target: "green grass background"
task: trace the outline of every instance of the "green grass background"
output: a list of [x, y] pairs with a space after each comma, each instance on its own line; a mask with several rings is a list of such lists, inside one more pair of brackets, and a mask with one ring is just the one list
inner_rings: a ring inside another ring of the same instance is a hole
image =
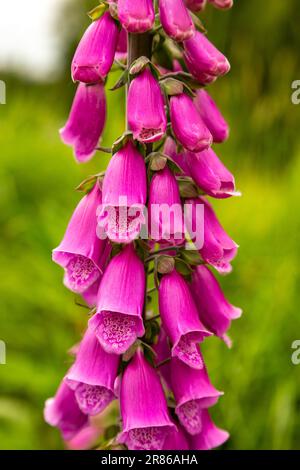
[[[298, 0], [286, 2], [279, 0], [237, 0], [232, 12], [208, 11], [203, 17], [211, 38], [229, 56], [233, 72], [209, 88], [231, 125], [231, 139], [215, 150], [234, 173], [243, 197], [214, 203], [221, 222], [241, 247], [231, 275], [221, 279], [226, 294], [233, 303], [243, 308], [245, 315], [232, 326], [233, 349], [229, 350], [215, 338], [206, 341], [204, 354], [213, 383], [226, 393], [213, 413], [218, 423], [230, 431], [231, 439], [225, 447], [231, 449], [300, 449], [300, 368], [291, 363], [291, 343], [300, 337], [300, 252], [299, 248], [300, 158], [299, 129], [300, 106], [291, 105], [291, 81], [300, 79], [299, 56], [300, 33], [297, 20]], [[104, 169], [108, 158], [99, 153], [91, 163], [80, 166], [75, 163], [71, 150], [59, 142], [58, 129], [64, 124], [74, 91], [66, 64], [62, 64], [61, 80], [47, 84], [25, 82], [17, 77], [0, 75], [7, 80], [7, 106], [0, 106], [0, 228], [0, 338], [7, 343], [7, 364], [0, 367], [0, 449], [50, 449], [63, 448], [58, 432], [44, 424], [42, 413], [44, 400], [54, 392], [70, 361], [65, 351], [79, 339], [87, 318], [86, 311], [76, 306], [72, 295], [62, 286], [62, 271], [51, 262], [51, 249], [59, 243], [70, 215], [80, 196], [73, 188], [88, 175]], [[123, 131], [124, 115], [123, 91], [109, 92], [109, 115], [103, 144], [108, 145]], [[67, 58], [75, 41], [85, 26], [83, 2], [78, 2], [77, 11], [63, 17]]]

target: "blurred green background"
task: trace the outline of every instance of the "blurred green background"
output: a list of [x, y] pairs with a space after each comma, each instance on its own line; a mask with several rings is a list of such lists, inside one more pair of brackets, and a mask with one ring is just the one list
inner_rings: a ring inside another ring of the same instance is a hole
[[[220, 219], [227, 230], [241, 247], [232, 275], [221, 280], [228, 299], [244, 309], [244, 316], [232, 326], [233, 349], [229, 350], [215, 338], [205, 343], [204, 353], [212, 381], [225, 395], [213, 412], [217, 422], [232, 433], [227, 449], [300, 449], [300, 367], [291, 363], [291, 343], [300, 337], [300, 252], [299, 248], [300, 158], [299, 123], [300, 107], [291, 104], [291, 83], [300, 77], [299, 56], [300, 38], [298, 1], [264, 0], [237, 0], [231, 12], [221, 12], [209, 7], [203, 16], [210, 37], [229, 58], [232, 65], [232, 73], [208, 87], [231, 125], [231, 139], [216, 150], [228, 167], [235, 173], [238, 186], [244, 197], [214, 203]], [[66, 119], [75, 89], [70, 79], [69, 64], [74, 47], [88, 21], [85, 15], [88, 7], [96, 4], [96, 0], [74, 2], [62, 11], [57, 23], [57, 34], [63, 34], [65, 64], [61, 63], [61, 73], [55, 82], [43, 83], [24, 81], [21, 76], [1, 73], [0, 78], [7, 82], [7, 104], [0, 107], [1, 132], [0, 199], [1, 246], [0, 251], [0, 297], [1, 301], [0, 338], [7, 344], [7, 365], [0, 365], [0, 449], [52, 449], [63, 448], [58, 432], [43, 423], [43, 401], [53, 394], [70, 361], [66, 352], [79, 338], [87, 319], [86, 310], [76, 306], [72, 295], [62, 286], [62, 271], [51, 262], [51, 249], [59, 243], [71, 213], [80, 196], [74, 189], [83, 178], [104, 168], [108, 159], [100, 153], [90, 163], [80, 166], [75, 163], [71, 150], [60, 142], [58, 131]], [[123, 91], [108, 92], [109, 114], [103, 145], [109, 145], [123, 131], [124, 113]]]

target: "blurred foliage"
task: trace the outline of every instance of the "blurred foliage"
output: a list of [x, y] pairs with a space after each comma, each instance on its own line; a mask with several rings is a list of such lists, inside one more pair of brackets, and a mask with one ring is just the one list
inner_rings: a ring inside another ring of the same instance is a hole
[[[298, 1], [282, 2], [278, 0], [236, 0], [235, 8], [229, 12], [220, 12], [209, 8], [203, 17], [211, 39], [230, 57], [232, 72], [209, 88], [232, 126], [231, 139], [216, 150], [236, 176], [239, 189], [243, 192], [243, 198], [214, 202], [217, 212], [228, 231], [241, 246], [232, 275], [221, 280], [226, 294], [232, 302], [244, 309], [243, 318], [234, 323], [231, 333], [235, 345], [231, 351], [214, 338], [207, 341], [203, 349], [213, 383], [226, 393], [213, 413], [218, 423], [229, 430], [232, 437], [226, 447], [233, 449], [296, 449], [300, 443], [300, 395], [299, 386], [300, 368], [291, 364], [291, 345], [300, 332], [299, 303], [300, 254], [298, 245], [300, 189], [297, 176], [300, 171], [300, 152], [297, 126], [300, 108], [291, 104], [291, 82], [299, 77], [298, 48], [300, 33], [297, 20]], [[62, 287], [62, 270], [51, 262], [51, 249], [59, 243], [69, 217], [80, 196], [73, 189], [86, 176], [104, 168], [108, 157], [99, 153], [90, 163], [80, 166], [75, 163], [71, 150], [60, 143], [58, 129], [64, 124], [75, 88], [70, 80], [69, 62], [73, 48], [88, 21], [82, 14], [97, 1], [68, 3], [67, 10], [58, 23], [68, 60], [62, 65], [62, 81], [49, 85], [32, 85], [14, 77], [7, 77], [7, 105], [0, 107], [1, 132], [0, 199], [1, 246], [0, 251], [0, 291], [1, 305], [0, 338], [7, 343], [7, 365], [0, 367], [0, 449], [53, 449], [62, 447], [58, 432], [44, 424], [42, 413], [44, 400], [52, 395], [71, 361], [66, 352], [79, 339], [87, 319], [86, 311], [75, 305], [73, 296]], [[108, 146], [124, 129], [124, 96], [122, 91], [108, 92], [109, 116], [103, 143]]]

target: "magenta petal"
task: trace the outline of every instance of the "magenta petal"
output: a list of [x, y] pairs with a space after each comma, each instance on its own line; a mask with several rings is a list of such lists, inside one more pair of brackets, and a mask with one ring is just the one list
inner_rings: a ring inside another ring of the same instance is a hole
[[62, 382], [56, 393], [55, 397], [47, 400], [45, 404], [44, 415], [45, 420], [49, 425], [60, 428], [64, 440], [70, 440], [82, 429], [87, 425], [88, 419], [86, 415], [82, 413], [82, 412], [78, 406], [74, 393], [64, 382]]
[[101, 191], [97, 183], [90, 193], [85, 196], [80, 202], [76, 208], [72, 216], [61, 244], [53, 251], [52, 257], [54, 261], [65, 269], [64, 283], [68, 288], [77, 293], [83, 293], [89, 289], [101, 276], [111, 249], [107, 240], [100, 240], [97, 236], [96, 230], [97, 224], [96, 212], [98, 207], [102, 202]]
[[170, 365], [171, 369], [172, 384], [172, 388], [176, 402], [176, 412], [181, 423], [190, 434], [194, 435], [199, 433], [202, 429], [201, 412], [204, 409], [215, 405], [220, 397], [223, 393], [214, 388], [209, 379], [205, 366], [200, 370], [196, 370], [188, 366], [177, 358], [173, 358]]
[[164, 101], [159, 84], [148, 67], [146, 67], [131, 83], [129, 89], [127, 103], [127, 115], [129, 126], [133, 133], [134, 138], [145, 143], [150, 143], [161, 139], [166, 131], [167, 121], [164, 105]]
[[96, 445], [99, 438], [101, 434], [101, 429], [100, 429], [93, 425], [88, 425], [76, 434], [71, 440], [67, 441], [67, 445], [68, 449], [75, 450], [88, 450], [92, 448]]
[[177, 425], [177, 430], [173, 429], [167, 436], [164, 443], [163, 450], [178, 450], [180, 451], [189, 450], [189, 443], [185, 432], [183, 428], [179, 425]]
[[130, 363], [124, 372], [121, 384], [120, 401], [121, 413], [123, 426], [121, 435], [119, 437], [119, 442], [126, 444], [130, 450], [161, 450], [168, 433], [176, 428], [169, 415], [165, 396], [157, 373], [146, 360], [142, 352], [139, 349]]
[[154, 23], [155, 18], [155, 14], [154, 9], [153, 0], [118, 0], [118, 17], [122, 25], [128, 32], [133, 33], [142, 33], [147, 31], [151, 29]]
[[161, 23], [166, 33], [173, 39], [180, 42], [189, 38], [194, 34], [195, 28], [193, 22], [189, 13], [183, 1], [184, 0], [159, 0], [159, 11]]
[[159, 307], [163, 326], [172, 344], [172, 356], [176, 356], [191, 367], [196, 368], [203, 368], [202, 359], [197, 344], [202, 341], [211, 334], [203, 325], [199, 319], [198, 311], [188, 287], [183, 277], [174, 270], [174, 271], [162, 277], [159, 289]]
[[107, 354], [101, 347], [98, 340], [93, 332], [88, 329], [80, 345], [75, 362], [67, 374], [65, 379], [70, 387], [75, 391], [75, 395], [80, 408], [85, 414], [94, 415], [98, 414], [105, 409], [108, 404], [115, 398], [114, 391], [114, 383], [117, 376], [119, 361], [119, 357], [113, 354]]
[[184, 42], [184, 55], [187, 67], [194, 76], [201, 83], [204, 75], [214, 77], [224, 75], [230, 71], [230, 64], [226, 58], [207, 38], [203, 33], [195, 32], [194, 36]]
[[98, 143], [103, 131], [106, 119], [106, 101], [104, 88], [104, 84], [98, 84], [87, 86], [83, 84], [79, 84], [75, 96], [67, 123], [60, 131], [61, 138], [64, 143], [73, 147], [75, 156], [78, 162], [85, 162], [91, 159], [95, 153]]
[[99, 290], [97, 306], [97, 313], [89, 320], [89, 328], [94, 331], [102, 346], [109, 353], [122, 354], [134, 343], [136, 339], [144, 334], [144, 329], [142, 315], [144, 302], [145, 276], [144, 266], [142, 262], [136, 254], [132, 245], [127, 245], [122, 252], [113, 258], [109, 264], [103, 276]]
[[240, 317], [242, 313], [242, 310], [230, 304], [225, 297], [217, 281], [209, 269], [205, 265], [196, 267], [192, 277], [191, 291], [196, 302], [201, 320], [207, 327], [211, 331], [222, 339], [229, 328], [232, 320]]
[[202, 429], [199, 434], [194, 436], [190, 436], [189, 441], [191, 450], [210, 450], [214, 448], [218, 447], [225, 443], [229, 438], [229, 433], [217, 427], [213, 422], [207, 410], [202, 410]]
[[201, 11], [205, 8], [207, 0], [184, 0], [186, 5], [191, 11], [195, 11], [196, 12]]
[[213, 6], [219, 9], [230, 9], [233, 5], [233, 0], [208, 0]]
[[170, 113], [172, 126], [175, 136], [182, 145], [189, 150], [195, 152], [199, 152], [206, 149], [212, 145], [212, 136], [211, 134], [205, 125], [191, 98], [183, 92], [182, 94], [170, 97]]
[[129, 243], [137, 237], [145, 220], [144, 213], [144, 206], [146, 202], [147, 194], [147, 189], [146, 166], [143, 158], [130, 140], [121, 150], [114, 154], [109, 164], [104, 178], [102, 190], [103, 196], [103, 203], [101, 209], [98, 213], [98, 224], [101, 230], [113, 241], [119, 243]]
[[116, 23], [107, 11], [100, 19], [93, 21], [84, 34], [76, 50], [72, 63], [72, 80], [90, 84], [103, 81], [109, 72], [113, 63], [119, 35], [119, 31]]
[[185, 157], [187, 165], [189, 169], [189, 174], [198, 186], [200, 188], [209, 195], [216, 198], [227, 198], [239, 194], [235, 189], [235, 181], [234, 177], [218, 158], [214, 151], [211, 148], [198, 153], [186, 152]]
[[213, 100], [208, 93], [203, 89], [197, 90], [197, 95], [194, 101], [197, 108], [205, 124], [211, 133], [213, 137], [214, 142], [218, 143], [222, 143], [228, 138], [229, 134], [229, 127], [227, 123]]
[[164, 154], [170, 157], [179, 167], [182, 171], [182, 173], [188, 176], [189, 176], [189, 169], [186, 160], [185, 156], [185, 152], [183, 152], [177, 153], [177, 147], [176, 143], [171, 137], [167, 137], [167, 138], [164, 145]]

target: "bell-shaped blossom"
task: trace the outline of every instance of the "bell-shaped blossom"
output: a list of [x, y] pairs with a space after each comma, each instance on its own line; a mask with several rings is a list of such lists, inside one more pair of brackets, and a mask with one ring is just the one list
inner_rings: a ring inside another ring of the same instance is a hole
[[118, 17], [122, 25], [128, 32], [133, 33], [143, 33], [149, 30], [153, 27], [155, 18], [155, 14], [153, 0], [118, 0]]
[[154, 142], [162, 138], [166, 131], [167, 121], [163, 96], [159, 84], [147, 66], [131, 83], [128, 91], [127, 108], [127, 116], [129, 127], [133, 133], [133, 137], [141, 142], [148, 143]]
[[194, 101], [195, 104], [205, 124], [211, 133], [213, 137], [214, 143], [222, 143], [228, 138], [229, 134], [229, 127], [227, 123], [216, 105], [214, 101], [207, 92], [205, 89], [201, 89], [197, 91], [197, 95]]
[[135, 342], [137, 338], [144, 335], [144, 327], [142, 317], [144, 303], [145, 289], [145, 273], [144, 266], [142, 262], [135, 252], [133, 245], [126, 245], [120, 253], [111, 260], [103, 276], [99, 289], [97, 305], [97, 312], [89, 321], [89, 328], [94, 331], [104, 350], [109, 353], [122, 354]]
[[127, 31], [123, 28], [122, 27], [119, 36], [118, 42], [115, 55], [115, 59], [121, 61], [123, 61], [127, 59], [128, 52], [127, 35]]
[[233, 0], [208, 0], [212, 5], [219, 9], [230, 9], [233, 5]]
[[92, 287], [100, 278], [102, 273], [111, 249], [108, 240], [100, 240], [97, 236], [97, 219], [96, 215], [97, 209], [102, 201], [101, 191], [97, 182], [92, 191], [85, 196], [80, 202], [74, 212], [70, 221], [63, 239], [59, 246], [54, 250], [52, 255], [53, 261], [63, 267], [65, 271], [64, 282], [67, 288], [76, 293], [82, 294]]
[[195, 304], [188, 286], [182, 276], [175, 269], [172, 272], [163, 276], [160, 283], [159, 290], [159, 308], [163, 327], [167, 334], [172, 344], [172, 356], [177, 357], [182, 361], [192, 367], [198, 369], [203, 367], [201, 355], [197, 343], [202, 342], [206, 336], [213, 334], [206, 329], [199, 319], [199, 315]]
[[117, 243], [129, 243], [139, 235], [142, 224], [145, 222], [144, 211], [147, 195], [147, 187], [146, 166], [143, 158], [131, 141], [130, 141], [113, 156], [107, 168], [102, 187], [103, 201], [101, 208], [98, 212], [98, 229], [103, 235], [107, 235], [109, 239]]
[[199, 152], [206, 149], [211, 146], [213, 140], [210, 132], [204, 123], [200, 115], [191, 98], [182, 92], [182, 94], [170, 97], [170, 113], [172, 128], [175, 135], [179, 142], [187, 149], [194, 152]]
[[176, 143], [173, 138], [168, 136], [165, 142], [163, 151], [165, 155], [169, 156], [179, 167], [182, 171], [183, 174], [187, 176], [189, 175], [189, 169], [186, 160], [184, 151], [182, 151], [178, 153]]
[[184, 0], [186, 5], [191, 11], [195, 11], [196, 12], [201, 11], [205, 8], [207, 0]]
[[114, 383], [117, 377], [119, 362], [119, 357], [115, 354], [108, 354], [102, 348], [94, 332], [88, 329], [83, 338], [78, 351], [75, 362], [67, 374], [65, 379], [70, 388], [75, 391], [75, 396], [79, 406], [83, 413], [93, 416], [102, 412], [115, 397], [114, 390]]
[[183, 428], [178, 424], [176, 424], [177, 429], [173, 429], [166, 437], [162, 451], [163, 450], [178, 450], [180, 451], [189, 450], [189, 442], [185, 432]]
[[207, 38], [202, 32], [196, 32], [194, 36], [184, 42], [184, 55], [187, 66], [189, 70], [200, 83], [203, 82], [203, 77], [207, 79], [204, 83], [214, 80], [213, 77], [217, 77], [228, 73], [230, 69], [230, 65], [227, 59]]
[[195, 29], [194, 24], [188, 11], [185, 5], [183, 0], [159, 0], [159, 8], [160, 20], [163, 28], [167, 34], [169, 36], [174, 40], [180, 42], [190, 38], [194, 33]]
[[205, 198], [201, 197], [199, 198], [186, 200], [186, 204], [190, 206], [191, 210], [186, 212], [186, 218], [185, 218], [187, 229], [190, 234], [195, 233], [196, 221], [195, 217], [197, 210], [197, 205], [202, 205], [204, 209], [204, 243], [202, 247], [199, 247], [199, 251], [204, 261], [212, 266], [222, 274], [230, 273], [232, 269], [231, 262], [237, 254], [238, 246], [229, 236], [219, 222], [210, 203]]
[[106, 117], [106, 100], [104, 86], [101, 82], [97, 84], [89, 86], [83, 84], [79, 84], [75, 95], [67, 123], [60, 131], [60, 135], [62, 140], [65, 144], [73, 147], [75, 157], [78, 162], [85, 162], [91, 159], [94, 155], [105, 125]]
[[113, 63], [118, 42], [119, 32], [117, 24], [107, 11], [101, 18], [93, 22], [88, 28], [84, 34], [77, 48], [72, 63], [72, 80], [90, 84], [103, 81], [109, 72]]
[[70, 440], [66, 441], [66, 445], [69, 450], [87, 450], [92, 449], [96, 445], [99, 438], [102, 433], [98, 427], [93, 424], [89, 424], [89, 425], [85, 427], [81, 430]]
[[171, 431], [176, 430], [176, 427], [170, 418], [164, 393], [159, 377], [156, 370], [152, 368], [145, 358], [142, 351], [138, 350], [126, 369], [121, 380], [120, 397], [120, 405], [122, 420], [122, 431], [118, 439], [120, 443], [124, 443], [128, 446], [129, 450], [162, 450], [167, 436]]
[[195, 153], [187, 151], [185, 155], [186, 162], [189, 169], [189, 174], [198, 186], [200, 188], [206, 193], [212, 197], [217, 198], [226, 198], [240, 194], [235, 189], [235, 181], [234, 177], [219, 159], [213, 150], [210, 148], [201, 152]]
[[230, 327], [231, 321], [240, 317], [242, 313], [241, 309], [231, 305], [225, 297], [218, 282], [210, 270], [206, 266], [202, 265], [201, 266], [197, 266], [193, 273], [192, 277], [191, 290], [199, 311], [200, 318], [206, 327], [216, 335], [223, 339], [225, 334]]
[[184, 230], [183, 213], [178, 184], [174, 175], [166, 164], [163, 170], [155, 172], [150, 183], [148, 209], [150, 235], [152, 240], [159, 241], [166, 241], [172, 244], [182, 243], [184, 236]]
[[228, 432], [217, 427], [213, 422], [209, 414], [208, 410], [202, 410], [201, 415], [202, 428], [199, 434], [189, 437], [189, 442], [190, 450], [210, 450], [220, 446], [226, 442], [230, 437]]
[[202, 369], [196, 370], [188, 366], [177, 358], [173, 358], [170, 363], [172, 382], [172, 389], [176, 403], [176, 413], [181, 423], [190, 435], [195, 435], [201, 432], [202, 426], [202, 410], [215, 405], [220, 397], [223, 393], [214, 388], [209, 379], [204, 362]]
[[44, 415], [45, 421], [50, 425], [60, 429], [63, 438], [66, 442], [71, 439], [79, 432], [88, 425], [88, 417], [80, 409], [76, 400], [74, 392], [65, 382], [62, 382], [57, 391], [55, 397], [48, 399], [45, 404]]

